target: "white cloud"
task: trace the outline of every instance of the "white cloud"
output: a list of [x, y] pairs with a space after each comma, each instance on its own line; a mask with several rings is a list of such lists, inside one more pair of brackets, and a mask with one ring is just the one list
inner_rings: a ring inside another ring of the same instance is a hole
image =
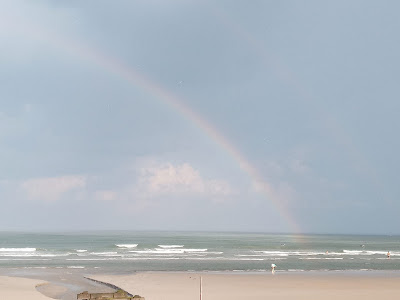
[[179, 164], [167, 163], [160, 163], [150, 159], [145, 159], [139, 161], [135, 168], [130, 168], [130, 172], [135, 171], [138, 177], [132, 176], [131, 181], [118, 187], [103, 189], [99, 189], [94, 192], [94, 198], [99, 201], [115, 201], [115, 203], [124, 204], [116, 207], [123, 207], [127, 211], [133, 211], [137, 212], [158, 207], [163, 207], [168, 204], [186, 202], [195, 199], [202, 199], [206, 201], [217, 203], [225, 202], [235, 195], [235, 191], [232, 187], [226, 180], [213, 178], [209, 179], [202, 176], [198, 170], [188, 163]]
[[113, 201], [118, 199], [118, 193], [114, 191], [110, 190], [100, 190], [95, 192], [95, 198], [96, 200], [107, 201]]
[[34, 178], [17, 183], [18, 189], [26, 199], [45, 202], [55, 202], [61, 199], [66, 195], [72, 199], [78, 199], [82, 191], [86, 192], [86, 198], [98, 201], [122, 203], [128, 203], [133, 204], [135, 208], [151, 206], [161, 203], [166, 199], [166, 201], [186, 201], [196, 198], [200, 198], [205, 199], [211, 202], [225, 202], [235, 194], [234, 189], [226, 180], [213, 178], [209, 179], [202, 176], [199, 171], [188, 163], [179, 164], [165, 163], [156, 163], [148, 161], [146, 164], [136, 168], [137, 177], [132, 173], [127, 177], [132, 176], [126, 183], [118, 186], [104, 188], [105, 184], [109, 185], [115, 179], [112, 177], [107, 179], [106, 177], [102, 178], [101, 183], [91, 177], [80, 175]]
[[53, 177], [41, 178], [36, 178], [27, 180], [21, 183], [21, 187], [25, 192], [29, 199], [34, 200], [49, 202], [53, 202], [58, 200], [65, 194], [72, 191], [76, 191], [81, 189], [85, 187], [87, 179], [85, 176], [79, 175], [72, 175], [70, 176]]
[[188, 163], [181, 165], [175, 166], [169, 163], [155, 167], [142, 168], [140, 178], [137, 186], [139, 190], [143, 190], [147, 193], [154, 195], [173, 194], [179, 194], [192, 193], [196, 194], [205, 192], [205, 183], [198, 171], [194, 170]]
[[193, 168], [190, 164], [186, 163], [179, 165], [174, 165], [170, 163], [166, 163], [158, 166], [154, 166], [141, 169], [140, 178], [135, 186], [135, 190], [140, 193], [152, 196], [175, 195], [192, 195], [227, 196], [233, 193], [232, 189], [226, 181], [222, 180], [211, 180], [203, 178], [198, 171]]

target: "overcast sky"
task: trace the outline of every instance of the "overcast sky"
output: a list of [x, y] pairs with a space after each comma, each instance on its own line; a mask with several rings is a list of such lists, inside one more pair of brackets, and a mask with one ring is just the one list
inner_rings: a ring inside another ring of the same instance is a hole
[[237, 1], [179, 0], [93, 1], [0, 1], [0, 230], [70, 230], [93, 229], [156, 230], [224, 230], [237, 231], [400, 234], [399, 136], [400, 26], [399, 1]]

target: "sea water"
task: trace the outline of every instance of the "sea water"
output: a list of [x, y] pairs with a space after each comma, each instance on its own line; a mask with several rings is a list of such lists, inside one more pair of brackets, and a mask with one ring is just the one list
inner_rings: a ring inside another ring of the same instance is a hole
[[[101, 232], [79, 233], [18, 233], [2, 232], [0, 236], [0, 268], [26, 269], [37, 268], [49, 269], [54, 268], [84, 269], [90, 272], [97, 271], [101, 272], [124, 273], [139, 271], [217, 271], [262, 272], [270, 270], [271, 264], [277, 264], [277, 271], [321, 271], [374, 270], [400, 270], [400, 236], [332, 235], [303, 235], [244, 233], [166, 232]], [[391, 255], [387, 257], [388, 250]]]

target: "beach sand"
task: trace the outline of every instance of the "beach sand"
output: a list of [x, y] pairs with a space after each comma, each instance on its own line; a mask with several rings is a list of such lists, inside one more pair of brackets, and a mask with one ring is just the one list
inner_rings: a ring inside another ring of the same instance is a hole
[[[251, 274], [237, 273], [200, 273], [146, 272], [127, 275], [87, 275], [94, 279], [113, 284], [133, 294], [138, 294], [149, 300], [192, 300], [199, 299], [200, 281], [200, 275], [202, 278], [203, 300], [234, 300], [250, 299], [254, 300], [277, 299], [295, 299], [299, 300], [308, 299], [333, 299], [348, 300], [361, 299], [365, 300], [374, 299], [396, 299], [400, 297], [400, 272], [337, 273], [333, 272], [307, 273], [298, 273], [294, 274], [279, 272], [274, 275], [270, 273]], [[33, 279], [17, 277], [0, 276], [0, 299], [9, 300], [19, 300], [23, 299], [36, 300], [43, 300], [56, 299], [71, 300], [76, 299], [76, 294], [85, 290], [92, 292], [109, 292], [113, 289], [103, 285], [91, 282], [84, 278], [85, 274], [76, 271], [71, 273], [47, 271], [47, 272], [36, 272], [25, 276]]]
[[133, 294], [138, 294], [149, 300], [184, 300], [199, 299], [200, 275], [202, 279], [203, 300], [221, 300], [250, 299], [254, 300], [277, 299], [295, 299], [299, 300], [306, 299], [338, 299], [342, 300], [353, 299], [396, 299], [400, 297], [400, 276], [391, 274], [387, 276], [380, 274], [376, 275], [372, 274], [365, 275], [349, 274], [285, 274], [247, 274], [173, 273], [139, 273], [132, 275], [96, 275], [92, 277], [98, 280], [108, 282], [118, 286]]
[[20, 300], [24, 299], [28, 300], [48, 300], [52, 299], [45, 296], [38, 291], [34, 288], [38, 285], [45, 285], [46, 282], [34, 279], [18, 278], [16, 277], [0, 276], [0, 299], [9, 300]]
[[[0, 300], [45, 300], [53, 299], [70, 300], [75, 300], [78, 293], [85, 291], [96, 292], [114, 292], [114, 289], [102, 284], [94, 282], [85, 278], [83, 273], [79, 270], [70, 270], [42, 269], [44, 270], [33, 269], [29, 270], [25, 269], [20, 270], [0, 269]], [[29, 297], [25, 296], [29, 293]], [[4, 294], [8, 297], [3, 297]]]

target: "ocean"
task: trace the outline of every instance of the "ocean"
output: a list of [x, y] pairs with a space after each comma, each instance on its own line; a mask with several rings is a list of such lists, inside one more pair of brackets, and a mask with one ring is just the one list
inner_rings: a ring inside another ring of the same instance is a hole
[[[88, 272], [115, 273], [123, 274], [139, 271], [172, 271], [261, 272], [270, 271], [271, 264], [277, 265], [277, 272], [387, 270], [400, 270], [400, 236], [334, 235], [293, 235], [281, 234], [209, 232], [121, 232], [55, 233], [18, 233], [4, 232], [0, 233], [0, 268], [15, 269], [83, 269]], [[387, 258], [388, 250], [391, 255]]]

